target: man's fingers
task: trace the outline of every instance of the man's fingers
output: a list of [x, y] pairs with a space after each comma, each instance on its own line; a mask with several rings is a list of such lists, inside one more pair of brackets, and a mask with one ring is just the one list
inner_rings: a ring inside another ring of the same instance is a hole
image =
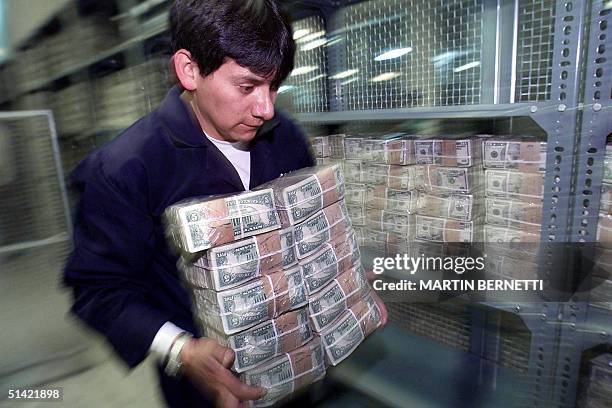
[[249, 400], [255, 400], [261, 398], [266, 394], [267, 390], [261, 387], [255, 387], [245, 384], [240, 381], [227, 369], [222, 369], [219, 374], [218, 379], [227, 389], [231, 390], [232, 394], [240, 400], [242, 401]]
[[216, 341], [211, 339], [204, 340], [209, 342], [212, 352], [213, 358], [220, 364], [225, 368], [229, 368], [233, 363], [235, 355], [233, 351], [229, 348], [222, 346]]
[[219, 408], [237, 408], [241, 407], [241, 404], [237, 397], [230, 392], [225, 386], [219, 385], [216, 395], [216, 403], [215, 405]]

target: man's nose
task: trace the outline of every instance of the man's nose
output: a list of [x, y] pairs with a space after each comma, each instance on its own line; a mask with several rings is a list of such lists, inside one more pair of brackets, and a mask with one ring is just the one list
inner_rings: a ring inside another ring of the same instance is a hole
[[274, 116], [274, 101], [271, 92], [263, 91], [258, 97], [253, 107], [253, 111], [252, 112], [253, 116], [260, 118], [265, 121], [272, 119]]

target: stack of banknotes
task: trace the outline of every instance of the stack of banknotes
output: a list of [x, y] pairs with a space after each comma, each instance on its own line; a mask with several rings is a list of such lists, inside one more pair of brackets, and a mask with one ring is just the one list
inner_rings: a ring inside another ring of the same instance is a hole
[[419, 172], [422, 188], [417, 198], [415, 224], [415, 239], [425, 242], [439, 243], [452, 242], [462, 242], [466, 243], [481, 241], [482, 197], [483, 174], [481, 153], [484, 136], [457, 139], [426, 139], [415, 142], [415, 154], [417, 163], [423, 164]]
[[612, 353], [603, 353], [591, 359], [588, 364], [588, 377], [582, 387], [581, 393], [578, 397], [578, 402], [577, 406], [584, 407], [592, 407], [596, 408], [609, 406], [612, 399]]
[[487, 139], [483, 144], [483, 165], [485, 169], [485, 194], [486, 198], [484, 203], [485, 217], [484, 236], [487, 267], [492, 270], [499, 270], [504, 275], [509, 275], [507, 265], [523, 265], [524, 272], [534, 276], [537, 270], [532, 266], [538, 264], [537, 253], [539, 246], [542, 221], [544, 182], [544, 170], [546, 166], [546, 142], [523, 139], [510, 138], [505, 140]]
[[327, 364], [337, 364], [349, 355], [380, 323], [380, 311], [369, 294], [371, 289], [361, 265], [358, 237], [353, 229], [345, 200], [345, 183], [340, 164], [332, 164], [304, 169], [284, 175], [251, 191], [229, 196], [217, 196], [180, 202], [168, 208], [165, 213], [167, 235], [172, 245], [182, 253], [178, 265], [181, 276], [193, 299], [195, 318], [203, 334], [234, 350], [236, 357], [232, 368], [247, 383], [267, 387], [269, 392], [260, 400], [252, 402], [252, 406], [268, 406], [286, 399], [292, 394], [324, 376]]
[[485, 169], [485, 220], [487, 227], [485, 238], [494, 242], [511, 242], [502, 240], [511, 237], [512, 242], [529, 242], [538, 241], [536, 237], [540, 235], [542, 216], [542, 200], [544, 193], [544, 175], [543, 170], [546, 165], [546, 143], [527, 140], [510, 139], [508, 140], [486, 140], [483, 144], [483, 162]]

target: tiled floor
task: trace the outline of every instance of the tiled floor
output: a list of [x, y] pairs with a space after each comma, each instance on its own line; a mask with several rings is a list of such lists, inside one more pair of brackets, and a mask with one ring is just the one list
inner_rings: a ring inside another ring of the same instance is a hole
[[67, 249], [66, 242], [21, 252], [1, 255], [0, 260], [0, 320], [2, 327], [0, 337], [0, 407], [50, 407], [48, 402], [17, 403], [6, 399], [9, 389], [28, 387], [63, 387], [63, 403], [55, 406], [78, 407], [162, 407], [152, 360], [147, 360], [134, 370], [128, 371], [112, 354], [108, 346], [97, 336], [84, 329], [68, 312], [70, 303], [69, 293], [60, 286], [61, 271]]

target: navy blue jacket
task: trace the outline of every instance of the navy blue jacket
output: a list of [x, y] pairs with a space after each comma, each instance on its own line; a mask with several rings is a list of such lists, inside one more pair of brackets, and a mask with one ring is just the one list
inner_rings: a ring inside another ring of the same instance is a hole
[[[158, 109], [141, 119], [108, 144], [85, 158], [73, 173], [73, 186], [81, 193], [74, 226], [74, 250], [66, 264], [64, 282], [73, 289], [74, 299], [72, 311], [107, 338], [119, 355], [132, 368], [144, 359], [159, 328], [167, 321], [199, 335], [192, 316], [190, 298], [177, 276], [176, 265], [177, 257], [169, 249], [163, 232], [162, 215], [168, 205], [189, 197], [244, 191], [240, 177], [229, 161], [204, 135], [191, 110], [180, 98], [180, 88], [173, 87]], [[275, 118], [263, 125], [251, 146], [251, 189], [284, 173], [314, 164], [309, 145], [297, 127], [278, 113]], [[169, 401], [178, 397], [173, 379], [162, 378], [162, 385]]]

